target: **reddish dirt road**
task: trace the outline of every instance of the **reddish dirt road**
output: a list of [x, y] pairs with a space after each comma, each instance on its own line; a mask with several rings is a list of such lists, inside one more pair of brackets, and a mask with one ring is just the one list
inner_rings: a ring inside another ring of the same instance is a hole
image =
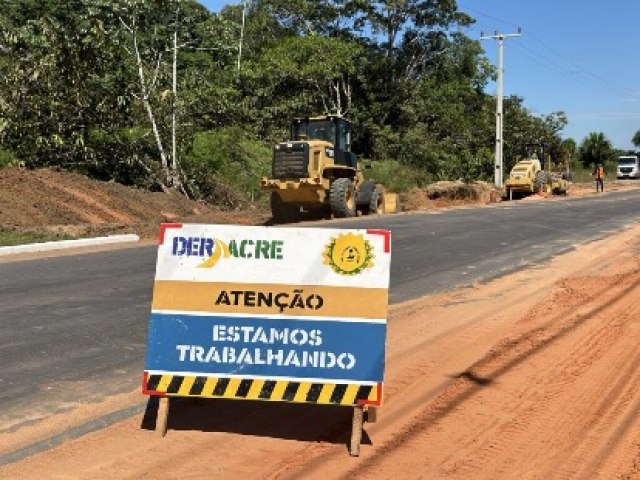
[[[351, 458], [347, 452], [351, 413], [346, 408], [228, 401], [178, 402], [171, 414], [168, 436], [161, 440], [151, 429], [153, 424], [140, 415], [0, 468], [0, 479], [219, 478], [278, 478], [573, 479], [640, 479], [640, 226], [616, 236], [582, 247], [539, 268], [526, 270], [484, 285], [393, 306], [390, 310], [385, 401], [378, 423], [367, 424], [360, 458]], [[0, 437], [0, 455], [90, 418], [142, 400], [138, 391], [95, 405], [84, 405]]]

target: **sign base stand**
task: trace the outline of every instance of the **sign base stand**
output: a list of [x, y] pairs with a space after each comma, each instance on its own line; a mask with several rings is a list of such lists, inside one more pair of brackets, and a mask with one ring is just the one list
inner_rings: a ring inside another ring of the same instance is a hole
[[353, 412], [352, 429], [349, 452], [351, 456], [359, 456], [360, 452], [360, 446], [363, 432], [364, 410], [364, 406], [355, 406]]
[[[349, 450], [350, 455], [356, 457], [360, 455], [360, 449], [363, 431], [363, 426], [365, 419], [365, 410], [363, 406], [358, 405], [353, 407], [352, 429]], [[156, 418], [155, 431], [159, 437], [165, 437], [167, 433], [168, 420], [170, 409], [170, 397], [158, 397], [158, 405]], [[366, 412], [366, 421], [369, 423], [375, 423], [378, 417], [377, 408], [373, 407], [369, 407]]]
[[158, 436], [163, 437], [166, 435], [167, 431], [168, 418], [170, 406], [170, 399], [166, 397], [159, 397], [158, 399], [159, 401], [156, 420], [156, 424], [155, 431]]

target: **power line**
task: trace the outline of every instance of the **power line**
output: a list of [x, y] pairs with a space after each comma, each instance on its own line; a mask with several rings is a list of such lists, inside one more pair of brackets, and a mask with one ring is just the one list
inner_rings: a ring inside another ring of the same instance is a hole
[[[629, 97], [637, 99], [640, 98], [640, 92], [628, 89], [615, 84], [591, 71], [578, 63], [574, 59], [552, 47], [538, 37], [527, 29], [527, 37], [531, 38], [549, 52], [561, 60], [565, 64], [560, 64], [556, 61], [531, 48], [526, 48], [526, 40], [523, 45], [518, 45], [518, 48], [529, 51], [530, 55], [525, 55], [539, 64], [545, 62], [543, 66], [551, 71], [583, 85], [609, 92], [618, 96]], [[479, 15], [506, 25], [514, 25], [513, 23], [470, 7], [465, 7], [464, 9]], [[584, 76], [578, 78], [573, 72], [576, 71]], [[477, 25], [481, 25], [485, 27], [484, 23], [477, 22]], [[470, 28], [471, 32], [478, 29]], [[572, 66], [572, 68], [567, 68], [567, 64]], [[488, 27], [484, 30], [492, 28]], [[532, 54], [536, 59], [532, 58]]]
[[556, 50], [534, 35], [531, 35], [531, 38], [536, 41], [548, 50], [569, 63], [578, 70], [586, 74], [604, 85], [609, 86], [612, 90], [616, 90], [625, 95], [633, 96], [638, 98], [638, 93], [615, 84], [591, 71], [578, 63], [570, 57]]
[[[640, 98], [637, 93], [622, 88], [610, 83], [600, 81], [590, 77], [581, 77], [577, 75], [563, 66], [535, 51], [523, 44], [518, 44], [517, 47], [523, 55], [539, 65], [556, 74], [575, 82], [593, 89], [597, 89], [618, 96]], [[583, 73], [579, 71], [577, 73]]]
[[477, 10], [470, 7], [465, 7], [464, 9], [477, 14], [496, 21], [514, 28], [520, 28], [515, 24], [513, 23], [508, 21]]

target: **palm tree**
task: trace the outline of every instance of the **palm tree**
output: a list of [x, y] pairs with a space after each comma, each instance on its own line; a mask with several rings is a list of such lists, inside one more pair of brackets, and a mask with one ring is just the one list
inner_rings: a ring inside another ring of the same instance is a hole
[[603, 164], [612, 157], [613, 151], [611, 143], [602, 132], [591, 132], [583, 141], [579, 148], [580, 159], [583, 165], [588, 168], [588, 167], [599, 164]]

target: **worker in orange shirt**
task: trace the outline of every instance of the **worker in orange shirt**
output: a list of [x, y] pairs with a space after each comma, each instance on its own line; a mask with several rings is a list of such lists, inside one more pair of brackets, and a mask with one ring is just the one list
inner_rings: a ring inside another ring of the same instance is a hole
[[596, 192], [603, 192], [604, 190], [604, 178], [606, 175], [606, 173], [602, 164], [598, 164], [591, 175], [595, 177], [596, 187]]

